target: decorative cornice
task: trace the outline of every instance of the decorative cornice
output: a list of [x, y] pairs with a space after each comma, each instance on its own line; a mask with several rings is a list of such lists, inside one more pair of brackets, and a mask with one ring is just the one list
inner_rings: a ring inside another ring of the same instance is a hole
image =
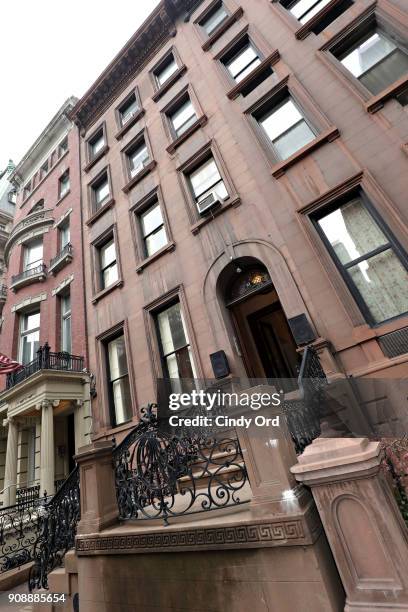
[[306, 545], [312, 544], [318, 536], [320, 532], [318, 516], [313, 505], [307, 513], [313, 524], [308, 525], [303, 517], [282, 518], [261, 522], [246, 523], [191, 529], [182, 528], [172, 531], [166, 530], [147, 533], [113, 534], [109, 535], [91, 536], [81, 535], [76, 537], [76, 550], [79, 555], [106, 554], [118, 554], [129, 553], [134, 554], [150, 552], [167, 552], [185, 550], [201, 550], [241, 548], [257, 548], [283, 546]]
[[70, 115], [71, 119], [80, 127], [81, 131], [85, 132], [113, 101], [150, 59], [155, 52], [170, 38], [175, 35], [176, 31], [174, 20], [182, 13], [187, 13], [196, 2], [192, 0], [162, 0], [156, 8], [107, 67], [95, 82], [74, 107]]

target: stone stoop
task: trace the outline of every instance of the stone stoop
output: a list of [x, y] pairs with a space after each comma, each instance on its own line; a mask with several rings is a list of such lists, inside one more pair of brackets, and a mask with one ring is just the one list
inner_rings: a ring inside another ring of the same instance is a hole
[[66, 594], [66, 601], [62, 604], [38, 604], [34, 607], [33, 612], [72, 612], [73, 608], [73, 600], [74, 594], [78, 592], [77, 559], [74, 550], [69, 550], [64, 557], [64, 566], [53, 570], [48, 577], [49, 589], [46, 593]]

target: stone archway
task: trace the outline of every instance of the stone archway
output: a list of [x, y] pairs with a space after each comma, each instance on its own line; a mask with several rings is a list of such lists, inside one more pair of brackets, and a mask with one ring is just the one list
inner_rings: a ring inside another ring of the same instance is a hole
[[213, 261], [205, 277], [203, 287], [203, 297], [207, 310], [212, 333], [218, 348], [223, 348], [229, 355], [234, 375], [243, 376], [247, 375], [242, 358], [242, 354], [231, 317], [225, 303], [225, 285], [229, 278], [228, 271], [236, 260], [250, 260], [266, 268], [268, 272], [287, 320], [304, 313], [314, 333], [316, 331], [304, 301], [292, 275], [287, 262], [281, 252], [275, 246], [264, 240], [258, 239], [249, 239], [235, 243], [228, 249], [224, 251]]

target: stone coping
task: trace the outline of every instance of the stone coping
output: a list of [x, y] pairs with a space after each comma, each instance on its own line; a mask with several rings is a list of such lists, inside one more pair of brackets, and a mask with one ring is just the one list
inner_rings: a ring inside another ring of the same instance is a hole
[[303, 546], [313, 544], [321, 532], [321, 524], [314, 504], [312, 500], [306, 508], [291, 515], [273, 516], [257, 519], [247, 507], [236, 513], [228, 512], [211, 518], [211, 512], [203, 512], [195, 515], [194, 520], [187, 523], [173, 523], [166, 527], [159, 520], [154, 524], [150, 521], [131, 521], [106, 529], [99, 533], [81, 534], [76, 537], [76, 551], [78, 556], [99, 555], [115, 555], [144, 553], [231, 549], [242, 548], [258, 548], [284, 546]]

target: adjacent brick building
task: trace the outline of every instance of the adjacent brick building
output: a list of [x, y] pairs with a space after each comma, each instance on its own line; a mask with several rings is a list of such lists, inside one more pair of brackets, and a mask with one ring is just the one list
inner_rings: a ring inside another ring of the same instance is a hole
[[3, 423], [6, 427], [7, 444], [4, 473], [0, 486], [4, 490], [3, 501], [5, 505], [14, 502], [17, 490], [27, 486], [53, 493], [56, 482], [66, 477], [72, 468], [75, 449], [85, 442], [89, 426], [86, 421], [89, 399], [89, 379], [86, 373], [86, 335], [82, 254], [79, 158], [79, 134], [67, 116], [76, 100], [70, 97], [64, 104], [14, 170], [10, 178], [18, 191], [14, 223], [5, 246], [5, 262], [7, 266], [7, 296], [4, 307], [0, 351], [24, 365], [23, 369], [2, 379], [3, 391], [0, 397]]
[[85, 278], [90, 368], [96, 374], [97, 396], [93, 403], [94, 426], [98, 436], [121, 435], [139, 419], [140, 406], [155, 397], [157, 377], [214, 377], [210, 354], [224, 350], [223, 375], [276, 378], [295, 375], [302, 348], [312, 342], [318, 349], [328, 377], [406, 377], [408, 353], [407, 212], [407, 153], [408, 17], [404, 0], [368, 0], [317, 2], [311, 13], [307, 2], [236, 0], [194, 2], [170, 0], [160, 4], [72, 110], [72, 116], [80, 131]]

